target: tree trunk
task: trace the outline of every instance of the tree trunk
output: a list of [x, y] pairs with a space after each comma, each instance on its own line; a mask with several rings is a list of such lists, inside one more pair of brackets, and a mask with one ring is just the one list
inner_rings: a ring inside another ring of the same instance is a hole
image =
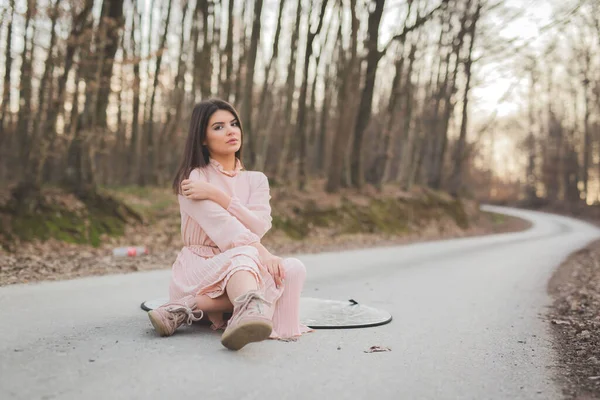
[[35, 35], [35, 28], [29, 41], [27, 36], [35, 8], [35, 1], [28, 1], [25, 16], [25, 22], [22, 58], [20, 77], [19, 106], [17, 117], [17, 129], [16, 134], [18, 138], [19, 148], [19, 156], [20, 160], [28, 160], [31, 145], [29, 131], [29, 124], [31, 120], [31, 97], [33, 72], [32, 68], [33, 56], [33, 43]]
[[[374, 184], [378, 189], [382, 189], [383, 185], [388, 179], [391, 173], [392, 162], [396, 145], [395, 141], [398, 130], [395, 127], [399, 121], [397, 115], [399, 112], [400, 98], [403, 87], [401, 83], [403, 77], [404, 65], [404, 49], [406, 36], [402, 36], [400, 40], [400, 49], [396, 51], [398, 58], [394, 64], [395, 71], [387, 107], [387, 120], [384, 126], [381, 141], [378, 152], [372, 167], [372, 178], [370, 183]], [[409, 1], [408, 6], [407, 14], [404, 21], [404, 31], [408, 30], [408, 23], [413, 7], [413, 3]]]
[[366, 43], [367, 51], [366, 59], [367, 63], [365, 82], [361, 96], [354, 129], [354, 133], [352, 141], [351, 166], [351, 182], [353, 186], [359, 189], [364, 185], [363, 158], [364, 154], [363, 143], [363, 139], [364, 133], [370, 121], [377, 66], [383, 54], [378, 49], [378, 33], [384, 7], [385, 0], [376, 0], [374, 10], [369, 14], [368, 25], [368, 35]]
[[413, 177], [416, 171], [416, 166], [418, 158], [417, 152], [419, 139], [417, 130], [412, 131], [413, 121], [414, 97], [413, 90], [415, 85], [413, 83], [413, 74], [416, 49], [416, 44], [412, 43], [409, 55], [409, 61], [407, 71], [406, 83], [403, 86], [405, 95], [404, 102], [403, 131], [402, 136], [403, 140], [398, 173], [396, 175], [403, 189], [408, 190], [412, 184]]
[[100, 50], [104, 53], [102, 57], [104, 61], [99, 84], [99, 92], [96, 109], [96, 119], [99, 127], [107, 127], [107, 121], [106, 112], [108, 105], [111, 90], [110, 86], [113, 73], [114, 58], [119, 45], [121, 32], [124, 23], [123, 12], [123, 8], [124, 0], [103, 0], [109, 4], [108, 7], [103, 7], [101, 15], [101, 23], [106, 25], [106, 41], [104, 47]]
[[461, 62], [462, 50], [464, 43], [464, 39], [467, 32], [467, 25], [470, 7], [471, 9], [472, 0], [466, 0], [465, 10], [461, 18], [459, 30], [457, 37], [456, 44], [453, 48], [453, 53], [455, 58], [452, 77], [449, 83], [444, 85], [444, 89], [445, 95], [443, 99], [444, 103], [440, 131], [441, 140], [436, 147], [436, 153], [437, 153], [434, 173], [435, 179], [432, 183], [432, 187], [439, 189], [442, 185], [444, 161], [446, 155], [448, 140], [448, 132], [456, 101], [455, 96], [457, 91], [458, 79], [458, 73]]
[[[154, 18], [155, 0], [151, 0], [149, 8], [148, 17], [147, 49], [146, 56], [147, 57], [146, 64], [146, 71], [144, 75], [147, 83], [150, 78], [150, 73], [152, 54], [152, 39], [154, 35], [153, 22]], [[145, 92], [145, 102], [143, 110], [144, 111], [143, 118], [144, 124], [148, 118], [150, 95], [150, 85], [146, 83]], [[144, 35], [140, 35], [140, 39], [141, 41]], [[143, 159], [142, 157], [142, 163], [144, 163]], [[141, 176], [138, 178], [141, 179]], [[140, 55], [142, 54], [140, 51]], [[144, 10], [145, 12], [145, 5]]]
[[[313, 49], [312, 46], [314, 39], [319, 33], [322, 27], [325, 12], [327, 4], [327, 0], [323, 0], [320, 13], [318, 25], [315, 32], [311, 32], [311, 27], [308, 28], [307, 39], [304, 61], [303, 77], [300, 94], [298, 102], [298, 115], [296, 125], [295, 136], [300, 141], [299, 146], [299, 175], [298, 186], [299, 190], [304, 190], [306, 185], [306, 152], [307, 138], [305, 126], [306, 101], [308, 81], [308, 70]], [[309, 17], [310, 15], [312, 10], [309, 10]]]
[[8, 20], [5, 53], [5, 68], [2, 103], [0, 111], [0, 148], [4, 148], [3, 145], [7, 130], [8, 120], [7, 115], [10, 111], [11, 91], [11, 86], [12, 56], [12, 45], [13, 23], [15, 4], [14, 0], [10, 0], [9, 6], [10, 8], [10, 14]]
[[263, 87], [261, 92], [259, 105], [265, 104], [266, 99], [270, 82], [269, 84], [270, 73], [272, 69], [273, 62], [277, 59], [279, 53], [278, 49], [279, 45], [279, 41], [282, 23], [283, 12], [286, 0], [280, 0], [278, 13], [277, 22], [272, 49], [272, 55], [270, 59], [265, 68]]
[[[317, 157], [315, 169], [316, 168], [319, 174], [322, 174], [329, 164], [326, 159], [328, 155], [327, 147], [327, 132], [328, 122], [330, 115], [331, 98], [333, 94], [332, 84], [328, 85], [323, 99], [323, 103], [321, 111], [318, 132]], [[324, 78], [325, 82], [331, 78], [333, 80], [331, 69], [332, 62], [327, 64], [327, 67]]]
[[13, 197], [19, 201], [16, 203], [25, 208], [20, 209], [31, 213], [37, 206], [37, 200], [40, 196], [42, 180], [42, 168], [48, 155], [48, 149], [55, 132], [48, 129], [40, 130], [40, 126], [43, 126], [42, 121], [45, 121], [44, 115], [44, 111], [47, 110], [45, 98], [46, 94], [52, 99], [53, 87], [52, 82], [48, 82], [51, 78], [53, 73], [55, 64], [53, 59], [55, 50], [57, 33], [56, 28], [59, 11], [60, 0], [56, 0], [50, 13], [51, 23], [50, 42], [44, 67], [44, 71], [40, 82], [38, 100], [38, 117], [34, 119], [34, 126], [32, 134], [30, 160], [23, 160], [23, 167], [22, 178], [19, 184], [13, 192]]
[[339, 86], [337, 102], [337, 108], [338, 122], [331, 154], [331, 161], [326, 186], [327, 192], [332, 193], [339, 191], [342, 184], [344, 165], [348, 149], [351, 133], [350, 118], [353, 114], [353, 108], [354, 95], [357, 89], [357, 84], [360, 75], [359, 70], [360, 67], [357, 53], [358, 45], [358, 39], [359, 21], [356, 14], [356, 0], [350, 0], [351, 25], [350, 55], [349, 59], [345, 59], [343, 53], [343, 45], [340, 40], [340, 53], [339, 64], [344, 66], [338, 71]]
[[[573, 126], [568, 130], [566, 140], [563, 151], [564, 151], [562, 161], [563, 165], [562, 178], [562, 184], [564, 191], [564, 200], [568, 207], [575, 205], [581, 201], [580, 192], [578, 186], [579, 182], [580, 170], [578, 159], [578, 154], [575, 148], [577, 129], [577, 122], [575, 119]], [[571, 88], [573, 111], [573, 115], [579, 115], [578, 110], [577, 91], [576, 86], [572, 83]]]
[[480, 13], [482, 7], [481, 0], [478, 0], [477, 7], [471, 21], [469, 32], [470, 40], [469, 50], [467, 55], [467, 59], [464, 64], [466, 79], [465, 87], [463, 95], [463, 101], [462, 118], [459, 138], [454, 156], [454, 162], [450, 187], [450, 192], [453, 196], [457, 196], [462, 189], [464, 162], [466, 158], [465, 149], [466, 151], [466, 138], [468, 126], [468, 107], [471, 78], [471, 69], [473, 61], [473, 51], [476, 34], [476, 26]]
[[296, 88], [295, 84], [296, 68], [297, 58], [296, 60], [297, 45], [299, 37], [302, 9], [302, 4], [301, 0], [297, 0], [296, 11], [295, 15], [296, 17], [294, 28], [291, 39], [290, 52], [290, 58], [287, 70], [287, 86], [286, 101], [284, 115], [288, 122], [287, 126], [283, 131], [283, 141], [282, 150], [279, 155], [279, 158], [275, 175], [280, 179], [285, 180], [289, 172], [290, 164], [288, 157], [290, 150], [290, 145], [292, 141], [292, 133], [294, 132], [293, 103], [294, 92]]
[[233, 82], [233, 36], [234, 22], [233, 18], [234, 2], [236, 0], [228, 0], [228, 23], [226, 43], [225, 51], [226, 63], [226, 74], [223, 87], [223, 96], [226, 101], [231, 101]]
[[159, 50], [156, 62], [152, 94], [150, 102], [149, 116], [147, 121], [148, 125], [146, 141], [147, 145], [147, 157], [148, 161], [146, 166], [141, 175], [142, 177], [142, 185], [156, 183], [156, 163], [157, 157], [156, 150], [154, 146], [155, 139], [154, 136], [154, 109], [162, 59], [162, 55], [166, 48], [166, 42], [170, 20], [172, 5], [172, 0], [168, 0], [167, 12], [163, 34], [159, 46]]
[[[459, 32], [459, 44], [455, 49], [452, 43], [454, 38], [451, 36], [453, 12], [448, 3], [446, 3], [442, 15], [442, 27], [438, 44], [440, 55], [442, 55], [445, 47], [449, 47], [445, 57], [440, 57], [435, 88], [433, 92], [435, 99], [434, 107], [432, 113], [432, 119], [428, 127], [427, 138], [428, 136], [428, 149], [430, 152], [428, 158], [428, 185], [435, 189], [440, 189], [442, 182], [442, 170], [446, 153], [447, 141], [447, 131], [448, 125], [445, 120], [446, 114], [451, 108], [449, 103], [456, 84], [455, 80], [457, 72], [457, 68], [455, 69], [452, 83], [450, 80], [450, 62], [452, 54], [456, 52], [457, 58], [457, 63], [455, 67], [458, 67], [460, 48], [462, 47], [463, 34]], [[444, 72], [444, 77], [443, 82], [441, 81], [442, 69]], [[441, 110], [442, 104], [446, 107]], [[445, 39], [448, 43], [443, 43]], [[464, 23], [462, 28], [464, 32]]]
[[[284, 7], [286, 0], [280, 0], [276, 29], [272, 49], [272, 55], [265, 68], [264, 79], [259, 102], [260, 107], [259, 112], [261, 122], [267, 120], [274, 121], [273, 108], [273, 95], [269, 96], [269, 87], [273, 88], [275, 86], [278, 69], [275, 67], [274, 74], [273, 83], [270, 82], [271, 71], [273, 64], [277, 60], [279, 52], [278, 50], [282, 21]], [[272, 128], [270, 124], [262, 128], [262, 145], [257, 151], [256, 170], [264, 170], [268, 155], [267, 153], [272, 135]]]
[[198, 79], [202, 98], [207, 99], [211, 96], [211, 86], [213, 70], [211, 59], [212, 40], [209, 40], [209, 32], [211, 32], [209, 21], [214, 21], [213, 7], [210, 7], [208, 0], [197, 0], [201, 8], [203, 21], [202, 26], [203, 37], [200, 52], [198, 59], [200, 60], [199, 67], [201, 67], [195, 71], [200, 75], [196, 78]]
[[[42, 167], [46, 157], [45, 153], [49, 145], [54, 132], [46, 132], [47, 142], [42, 144], [45, 139], [40, 140], [41, 132], [43, 125], [47, 118], [46, 115], [49, 110], [47, 105], [46, 96], [52, 100], [54, 88], [52, 78], [55, 66], [54, 53], [57, 39], [56, 26], [59, 15], [59, 10], [60, 0], [55, 0], [54, 5], [49, 13], [51, 18], [50, 41], [43, 73], [39, 86], [38, 95], [38, 110], [37, 117], [33, 122], [33, 128], [31, 134], [32, 153], [34, 156], [30, 162], [36, 163], [40, 162], [40, 158], [43, 158], [38, 169]], [[37, 180], [41, 174], [29, 175]]]
[[[589, 121], [591, 112], [590, 109], [590, 80], [588, 75], [590, 67], [590, 59], [591, 57], [589, 51], [585, 53], [584, 69], [583, 73], [584, 105], [585, 109], [584, 114], [584, 119], [583, 123], [584, 133], [583, 158], [582, 175], [584, 200], [587, 201], [589, 194], [588, 186], [590, 161], [592, 148], [592, 135]], [[575, 103], [578, 100], [574, 99]]]
[[546, 149], [544, 157], [544, 182], [546, 189], [546, 198], [550, 204], [556, 204], [559, 199], [559, 194], [560, 158], [559, 154], [560, 150], [560, 143], [562, 142], [563, 128], [557, 116], [550, 107], [548, 112], [549, 116], [548, 129], [548, 139], [546, 142]]
[[[240, 103], [242, 100], [242, 93], [243, 83], [245, 78], [246, 72], [245, 70], [247, 63], [246, 55], [247, 51], [247, 44], [246, 31], [244, 23], [242, 22], [240, 30], [240, 34], [238, 40], [238, 55], [235, 88], [235, 98], [234, 100], [236, 104]], [[242, 21], [245, 21], [245, 16], [248, 11], [247, 1], [242, 1]]]
[[191, 52], [193, 61], [192, 76], [192, 96], [194, 103], [198, 97], [198, 93], [200, 90], [201, 71], [202, 69], [201, 54], [198, 49], [200, 33], [200, 16], [204, 0], [196, 0], [195, 7], [192, 16], [192, 20], [190, 38], [190, 43], [191, 45], [189, 51]]
[[241, 117], [244, 128], [245, 139], [246, 143], [246, 157], [248, 166], [252, 168], [256, 161], [257, 139], [256, 134], [258, 130], [254, 131], [252, 124], [253, 97], [254, 79], [254, 74], [258, 48], [261, 31], [261, 20], [263, 0], [255, 0], [253, 15], [253, 22], [249, 52], [247, 60], [246, 68], [245, 87], [243, 96]]
[[531, 77], [529, 95], [528, 115], [529, 133], [527, 139], [526, 145], [528, 152], [528, 162], [526, 170], [526, 197], [528, 202], [531, 203], [535, 201], [537, 197], [535, 170], [536, 164], [536, 148], [535, 146], [536, 142], [534, 134], [535, 116], [534, 109], [536, 77], [536, 71], [535, 60], [531, 67]]
[[221, 27], [221, 0], [212, 1], [212, 33], [211, 46], [209, 49], [209, 57], [212, 70], [211, 73], [209, 82], [210, 86], [210, 97], [222, 97], [222, 89], [221, 72], [222, 74], [221, 59], [222, 51], [220, 47]]
[[124, 115], [123, 111], [126, 105], [125, 100], [126, 88], [126, 82], [125, 65], [128, 60], [129, 56], [125, 40], [125, 30], [121, 37], [122, 61], [119, 67], [119, 81], [120, 89], [117, 98], [117, 125], [116, 140], [114, 146], [114, 150], [109, 158], [110, 164], [105, 164], [106, 170], [106, 174], [111, 179], [110, 183], [117, 183], [122, 185], [126, 184], [126, 161], [127, 157], [126, 134], [126, 124], [124, 121]]
[[[55, 99], [51, 101], [50, 107], [44, 129], [56, 132], [56, 122], [59, 115], [64, 104], [66, 96], [66, 86], [69, 74], [73, 68], [75, 53], [84, 40], [83, 36], [85, 35], [87, 22], [93, 7], [94, 0], [86, 0], [81, 12], [73, 17], [72, 26], [67, 41], [67, 45], [64, 58], [63, 71], [58, 80], [57, 89], [57, 95]], [[77, 99], [77, 94], [72, 101], [74, 109], [78, 106], [78, 102], [74, 100]], [[79, 81], [75, 79], [76, 85]]]
[[[324, 54], [327, 50], [327, 44], [332, 40], [336, 40], [336, 27], [330, 22], [316, 58], [315, 74], [311, 86], [311, 99], [310, 103], [311, 123], [311, 132], [309, 138], [309, 143], [311, 146], [308, 151], [312, 156], [308, 159], [310, 168], [309, 175], [322, 175], [322, 166], [325, 161], [320, 158], [324, 156], [324, 149], [321, 147], [325, 145], [324, 137], [321, 134], [321, 127], [323, 127], [322, 114], [327, 112], [328, 104], [331, 90], [328, 86], [336, 86], [334, 85], [325, 85], [330, 75], [330, 66], [333, 60], [328, 54]], [[317, 83], [320, 77], [321, 63], [325, 64], [325, 71], [321, 79], [325, 88], [323, 95], [321, 113], [317, 112]], [[335, 1], [332, 8], [332, 13], [335, 9]]]
[[136, 178], [140, 176], [139, 162], [140, 156], [140, 135], [139, 131], [141, 83], [140, 70], [140, 59], [142, 52], [142, 44], [140, 39], [139, 50], [135, 38], [135, 26], [136, 16], [138, 19], [138, 25], [142, 27], [142, 15], [138, 11], [136, 3], [134, 6], [134, 13], [132, 23], [132, 29], [130, 37], [132, 57], [134, 59], [133, 66], [134, 79], [133, 84], [133, 101], [131, 135], [129, 146], [127, 162], [127, 175], [130, 181], [135, 181]]
[[[159, 149], [166, 149], [168, 145], [175, 142], [176, 138], [177, 126], [181, 118], [184, 95], [183, 80], [186, 68], [184, 47], [185, 43], [185, 24], [188, 7], [189, 2], [185, 2], [182, 14], [182, 23], [180, 37], [180, 56], [178, 61], [177, 72], [175, 77], [173, 93], [171, 103], [174, 105], [168, 107], [167, 118], [159, 138]], [[164, 171], [169, 171], [168, 167], [174, 156], [173, 151], [161, 151], [159, 159], [159, 167], [157, 171], [158, 184], [162, 186], [165, 181], [165, 176]]]
[[[67, 167], [61, 183], [64, 188], [80, 197], [87, 197], [96, 192], [96, 175], [94, 159], [95, 142], [104, 131], [97, 129], [97, 105], [100, 88], [99, 83], [101, 79], [104, 62], [104, 52], [98, 49], [103, 49], [106, 44], [107, 26], [99, 23], [98, 31], [95, 36], [93, 46], [87, 47], [80, 54], [79, 70], [85, 81], [85, 101], [82, 113], [74, 116], [72, 127], [74, 134], [67, 151]], [[94, 22], [89, 20], [88, 25], [91, 31]], [[103, 8], [108, 8], [110, 3], [104, 3]]]

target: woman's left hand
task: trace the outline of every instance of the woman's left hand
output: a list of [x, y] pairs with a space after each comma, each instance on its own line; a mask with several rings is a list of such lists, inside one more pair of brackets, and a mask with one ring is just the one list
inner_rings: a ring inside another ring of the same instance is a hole
[[187, 198], [194, 200], [202, 200], [211, 199], [215, 192], [216, 187], [209, 183], [208, 182], [192, 181], [188, 179], [184, 179], [181, 184], [182, 194]]
[[266, 268], [273, 278], [278, 288], [282, 286], [284, 282], [285, 275], [283, 267], [283, 261], [281, 258], [270, 253], [262, 255], [261, 260]]

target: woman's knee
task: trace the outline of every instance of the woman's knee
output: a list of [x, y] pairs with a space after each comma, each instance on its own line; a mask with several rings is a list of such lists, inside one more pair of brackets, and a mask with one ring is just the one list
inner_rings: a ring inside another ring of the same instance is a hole
[[295, 258], [285, 258], [283, 261], [283, 265], [285, 273], [286, 280], [290, 279], [293, 280], [304, 280], [306, 276], [306, 268], [304, 264], [299, 260]]

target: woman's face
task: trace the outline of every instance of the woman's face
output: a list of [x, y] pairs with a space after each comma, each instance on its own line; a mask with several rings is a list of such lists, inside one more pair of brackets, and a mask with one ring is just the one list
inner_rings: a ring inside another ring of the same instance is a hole
[[208, 123], [205, 142], [202, 144], [207, 145], [210, 155], [225, 155], [234, 154], [241, 148], [241, 131], [239, 122], [233, 114], [225, 110], [217, 110], [210, 118]]

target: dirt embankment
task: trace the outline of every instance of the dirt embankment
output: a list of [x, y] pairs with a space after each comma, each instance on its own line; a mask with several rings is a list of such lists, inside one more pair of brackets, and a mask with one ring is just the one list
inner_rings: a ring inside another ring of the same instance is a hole
[[[286, 255], [296, 253], [329, 251], [405, 243], [428, 240], [522, 230], [530, 225], [525, 221], [500, 215], [480, 212], [476, 202], [454, 199], [443, 193], [422, 189], [405, 192], [389, 187], [380, 192], [369, 190], [359, 193], [348, 189], [332, 196], [319, 189], [322, 185], [317, 184], [303, 193], [284, 188], [272, 188], [273, 227], [262, 242], [275, 254]], [[23, 238], [17, 230], [21, 222], [10, 215], [0, 213], [4, 232], [4, 250], [0, 250], [0, 285], [46, 280], [54, 280], [93, 275], [165, 268], [170, 268], [181, 246], [179, 208], [175, 197], [166, 189], [132, 187], [106, 191], [143, 216], [145, 223], [127, 224], [124, 228], [99, 234], [85, 227], [91, 226], [81, 205], [75, 199], [62, 196], [55, 191], [50, 191], [48, 198], [52, 215], [39, 215], [38, 225], [45, 225], [44, 232], [51, 232], [42, 240], [31, 240], [32, 229], [30, 223]], [[147, 245], [150, 255], [138, 257], [114, 257], [111, 250], [116, 247]]]

